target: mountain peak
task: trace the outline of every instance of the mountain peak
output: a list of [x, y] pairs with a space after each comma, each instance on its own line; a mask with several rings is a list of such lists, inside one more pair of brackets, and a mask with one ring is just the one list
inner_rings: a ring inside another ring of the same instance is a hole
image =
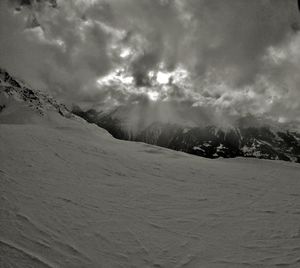
[[41, 117], [48, 117], [50, 116], [53, 120], [53, 115], [57, 114], [64, 117], [70, 117], [71, 113], [65, 105], [59, 103], [55, 100], [49, 95], [41, 91], [31, 88], [22, 81], [12, 76], [9, 72], [0, 67], [0, 123], [17, 123], [32, 122], [40, 121]]

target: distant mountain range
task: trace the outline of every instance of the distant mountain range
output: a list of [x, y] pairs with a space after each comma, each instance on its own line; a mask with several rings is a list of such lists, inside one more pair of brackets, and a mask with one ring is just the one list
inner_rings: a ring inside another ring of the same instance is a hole
[[[158, 122], [153, 122], [149, 124], [140, 124], [138, 130], [132, 131], [126, 121], [126, 113], [124, 116], [124, 111], [114, 111], [110, 113], [98, 112], [92, 109], [85, 111], [81, 110], [79, 107], [75, 107], [72, 112], [91, 123], [94, 123], [110, 132], [116, 138], [126, 140], [143, 142], [184, 152], [209, 158], [215, 158], [222, 157], [226, 158], [241, 157], [251, 157], [276, 160], [282, 160], [300, 163], [300, 134], [297, 130], [289, 129], [284, 125], [276, 124], [265, 124], [258, 120], [252, 117], [239, 119], [234, 127], [223, 128], [213, 125], [190, 127], [177, 124]], [[61, 104], [45, 93], [33, 89], [25, 83], [20, 80], [13, 77], [6, 71], [0, 68], [0, 123], [13, 123], [33, 122], [40, 121], [42, 117], [47, 116], [49, 121], [55, 121], [57, 116], [69, 118], [73, 116], [66, 106]]]
[[300, 133], [295, 130], [286, 129], [283, 125], [266, 124], [253, 122], [248, 122], [255, 120], [251, 117], [238, 120], [235, 127], [230, 127], [226, 129], [211, 125], [210, 126], [188, 127], [169, 123], [155, 122], [134, 133], [126, 126], [122, 120], [111, 113], [98, 112], [92, 109], [84, 111], [77, 107], [75, 107], [72, 112], [85, 119], [89, 122], [94, 123], [110, 132], [115, 137], [119, 139], [143, 142], [184, 152], [208, 158], [217, 158], [222, 157], [226, 158], [241, 157], [250, 157], [266, 159], [291, 161], [300, 163]]

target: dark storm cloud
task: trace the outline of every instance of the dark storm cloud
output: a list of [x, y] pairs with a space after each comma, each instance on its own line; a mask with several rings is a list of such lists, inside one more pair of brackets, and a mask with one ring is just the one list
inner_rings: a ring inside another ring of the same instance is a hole
[[233, 86], [242, 86], [246, 84], [252, 84], [261, 70], [262, 58], [269, 46], [275, 46], [283, 42], [288, 35], [292, 33], [292, 25], [298, 24], [298, 14], [295, 1], [266, 0], [258, 1], [244, 1], [236, 0], [224, 1], [190, 0], [187, 9], [191, 12], [194, 23], [192, 43], [193, 48], [198, 47], [198, 50], [194, 49], [186, 52], [192, 58], [196, 57], [197, 60], [194, 65], [195, 71], [198, 75], [206, 75], [212, 69], [224, 81], [228, 82]]
[[[300, 115], [299, 99], [298, 76], [300, 66], [299, 43], [299, 14], [296, 0], [259, 0], [255, 1], [241, 0], [121, 0], [27, 1], [14, 1], [1, 1], [0, 18], [0, 64], [35, 85], [46, 89], [70, 102], [81, 102], [88, 103], [92, 106], [111, 103], [120, 104], [145, 101], [153, 84], [148, 72], [160, 70], [172, 72], [179, 67], [189, 72], [188, 85], [171, 83], [167, 89], [154, 85], [154, 90], [159, 91], [158, 100], [190, 103], [191, 106], [205, 109], [209, 112], [237, 114], [258, 113], [283, 118], [296, 120]], [[99, 86], [98, 79], [117, 69], [121, 69], [134, 77], [135, 83], [128, 85], [116, 82]], [[124, 49], [130, 49], [126, 57], [119, 57]]]
[[[6, 5], [5, 2], [1, 2], [0, 16], [0, 26], [1, 36], [0, 45], [1, 49], [0, 64], [31, 83], [35, 86], [47, 89], [62, 96], [68, 97], [74, 94], [78, 94], [95, 79], [95, 76], [100, 76], [106, 73], [110, 68], [111, 63], [106, 51], [108, 41], [110, 37], [104, 31], [101, 26], [95, 23], [85, 23], [78, 15], [75, 4], [70, 1], [56, 9], [48, 5], [45, 0], [45, 3], [41, 2], [37, 5], [23, 5], [21, 11], [17, 11], [10, 5]], [[28, 22], [34, 16], [42, 27], [28, 27]], [[12, 6], [15, 8], [18, 4]]]

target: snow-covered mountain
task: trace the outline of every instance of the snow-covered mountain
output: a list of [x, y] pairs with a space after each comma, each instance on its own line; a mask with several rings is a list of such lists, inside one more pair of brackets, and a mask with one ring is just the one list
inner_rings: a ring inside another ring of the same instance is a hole
[[45, 116], [48, 121], [54, 121], [55, 123], [57, 117], [66, 117], [64, 118], [74, 117], [74, 115], [69, 111], [65, 105], [59, 103], [46, 93], [36, 90], [31, 89], [27, 84], [20, 80], [15, 78], [3, 69], [0, 69], [0, 123], [37, 123], [37, 122], [41, 123], [45, 122]]
[[132, 133], [128, 127], [124, 125], [124, 120], [109, 113], [98, 113], [94, 110], [83, 111], [77, 108], [73, 112], [89, 121], [97, 124], [106, 129], [115, 137], [121, 139], [139, 141], [201, 156], [211, 158], [216, 158], [220, 157], [229, 158], [241, 156], [277, 160], [282, 160], [296, 162], [300, 163], [300, 133], [295, 130], [290, 130], [287, 126], [273, 123], [267, 124], [258, 119], [248, 117], [239, 119], [234, 126], [226, 128], [222, 128], [215, 126], [199, 126], [189, 127], [176, 124], [157, 122], [141, 127], [138, 132]]
[[78, 117], [70, 114], [66, 108], [45, 94], [31, 88], [2, 70], [1, 74], [0, 97], [1, 104], [0, 125], [0, 267], [6, 268], [10, 267], [23, 268], [40, 267], [51, 268], [62, 267], [66, 268], [83, 267], [97, 268], [134, 267], [194, 268], [203, 267], [217, 268], [238, 267], [299, 267], [300, 219], [300, 165], [293, 163], [241, 158], [212, 160], [143, 143], [128, 142], [115, 139], [105, 130]]

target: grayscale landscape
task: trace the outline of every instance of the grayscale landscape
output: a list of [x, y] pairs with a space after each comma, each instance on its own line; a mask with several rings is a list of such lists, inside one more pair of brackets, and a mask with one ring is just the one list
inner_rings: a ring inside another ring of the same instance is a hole
[[105, 1], [5, 0], [0, 2], [0, 268], [99, 268], [151, 268], [197, 268], [300, 267], [300, 93], [299, 89], [300, 55], [300, 17], [297, 1], [195, 0], [119, 0]]

